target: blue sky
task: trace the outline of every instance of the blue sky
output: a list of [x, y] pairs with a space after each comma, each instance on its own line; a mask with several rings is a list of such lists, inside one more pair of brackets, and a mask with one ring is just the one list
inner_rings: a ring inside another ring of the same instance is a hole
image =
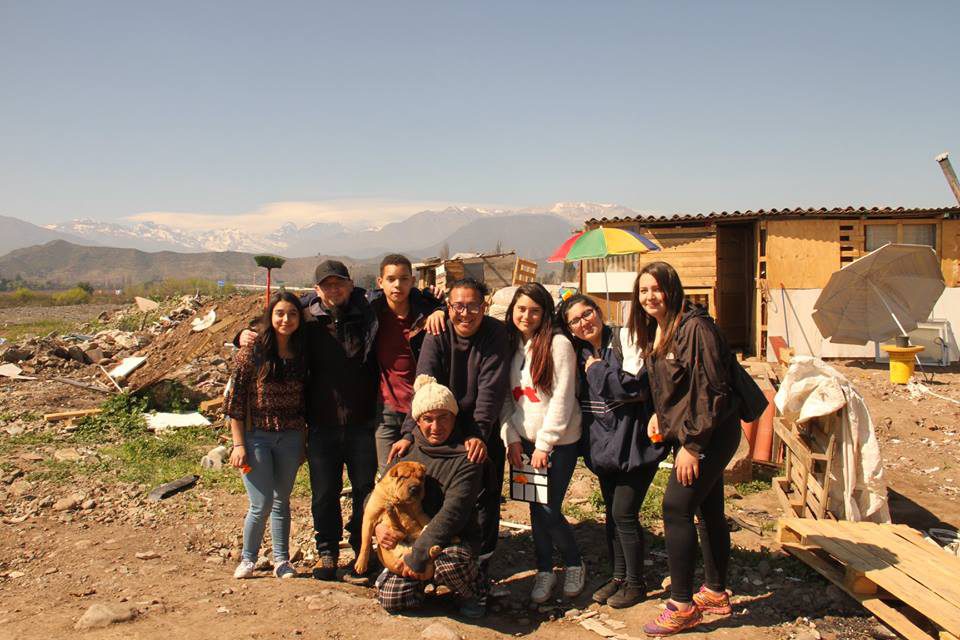
[[799, 206], [870, 205], [938, 206], [954, 202], [933, 156], [951, 148], [960, 163], [960, 48], [956, 36], [960, 2], [495, 2], [61, 2], [0, 0], [0, 213], [46, 224], [73, 218], [223, 221], [254, 211], [276, 222], [284, 216], [383, 219], [446, 203], [526, 207], [568, 200], [619, 203], [644, 212], [666, 213]]

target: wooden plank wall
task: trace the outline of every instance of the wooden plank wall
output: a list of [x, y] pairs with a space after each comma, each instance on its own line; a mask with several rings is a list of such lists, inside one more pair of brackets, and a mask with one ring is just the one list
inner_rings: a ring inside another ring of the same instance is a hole
[[960, 220], [943, 220], [941, 228], [941, 265], [947, 287], [960, 287]]
[[644, 228], [639, 232], [648, 237], [661, 247], [661, 250], [638, 255], [637, 264], [638, 270], [644, 265], [658, 260], [668, 262], [676, 269], [685, 288], [714, 289], [717, 279], [716, 248], [716, 232], [713, 226], [696, 226]]
[[840, 220], [811, 219], [807, 220], [766, 220], [767, 235], [766, 246], [767, 282], [770, 288], [808, 289], [825, 287], [830, 275], [841, 267]]

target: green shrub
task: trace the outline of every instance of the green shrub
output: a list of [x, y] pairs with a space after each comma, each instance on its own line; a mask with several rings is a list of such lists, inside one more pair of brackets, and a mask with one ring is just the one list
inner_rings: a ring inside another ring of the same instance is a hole
[[15, 304], [22, 305], [26, 305], [37, 297], [37, 294], [25, 287], [20, 287], [14, 291], [10, 297]]
[[117, 439], [125, 439], [146, 433], [146, 422], [143, 414], [147, 405], [147, 399], [134, 396], [130, 394], [117, 394], [102, 404], [100, 413], [86, 417], [79, 421], [75, 435], [79, 440], [96, 441], [105, 441]]
[[91, 293], [79, 286], [62, 292], [56, 293], [52, 295], [52, 301], [55, 306], [59, 306], [85, 304], [91, 300]]

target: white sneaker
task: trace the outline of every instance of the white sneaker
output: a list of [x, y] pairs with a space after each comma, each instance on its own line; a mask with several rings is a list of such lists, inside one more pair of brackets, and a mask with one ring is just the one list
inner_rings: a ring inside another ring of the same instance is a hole
[[566, 567], [563, 585], [563, 595], [568, 599], [573, 598], [580, 594], [583, 590], [585, 585], [585, 566], [582, 561], [579, 566], [570, 566]]
[[237, 579], [244, 579], [252, 577], [255, 567], [255, 563], [248, 560], [242, 560], [235, 569], [233, 576]]
[[531, 592], [531, 600], [537, 604], [541, 604], [547, 601], [550, 597], [557, 581], [557, 577], [552, 571], [548, 572], [538, 571], [535, 577], [534, 586]]
[[282, 579], [292, 578], [296, 576], [296, 572], [287, 560], [277, 563], [273, 571], [273, 572], [276, 577]]

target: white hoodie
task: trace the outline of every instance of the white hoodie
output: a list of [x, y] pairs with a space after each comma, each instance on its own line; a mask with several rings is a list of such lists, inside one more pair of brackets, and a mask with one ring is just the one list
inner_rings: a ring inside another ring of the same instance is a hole
[[510, 366], [510, 388], [503, 406], [501, 436], [507, 445], [524, 439], [534, 443], [537, 450], [550, 453], [554, 446], [570, 444], [579, 441], [581, 434], [581, 412], [576, 398], [577, 360], [573, 347], [567, 338], [558, 334], [552, 338], [551, 349], [554, 369], [552, 394], [546, 394], [534, 386], [530, 369], [532, 360], [531, 347], [532, 341], [522, 344], [515, 353]]

